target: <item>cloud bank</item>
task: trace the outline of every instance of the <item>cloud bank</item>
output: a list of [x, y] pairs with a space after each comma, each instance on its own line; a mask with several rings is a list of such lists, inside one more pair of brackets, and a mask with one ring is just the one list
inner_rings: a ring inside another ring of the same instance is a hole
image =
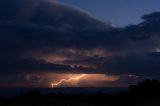
[[[160, 48], [159, 38], [160, 30], [160, 12], [153, 13], [142, 16], [143, 22], [136, 25], [132, 25], [121, 28], [112, 27], [108, 24], [104, 23], [100, 21], [88, 14], [76, 9], [63, 5], [59, 3], [42, 0], [1, 0], [0, 3], [0, 59], [1, 57], [0, 66], [0, 76], [5, 76], [0, 79], [1, 86], [5, 82], [9, 80], [7, 77], [10, 76], [18, 82], [18, 76], [24, 77], [24, 76], [36, 74], [35, 78], [36, 80], [39, 75], [38, 79], [46, 79], [40, 74], [55, 73], [63, 74], [65, 73], [84, 74], [82, 73], [90, 74], [94, 74], [117, 75], [131, 82], [141, 79], [146, 78], [156, 78], [160, 76], [159, 68], [160, 56], [159, 50]], [[132, 78], [132, 81], [128, 80]], [[132, 77], [127, 77], [131, 75]]]

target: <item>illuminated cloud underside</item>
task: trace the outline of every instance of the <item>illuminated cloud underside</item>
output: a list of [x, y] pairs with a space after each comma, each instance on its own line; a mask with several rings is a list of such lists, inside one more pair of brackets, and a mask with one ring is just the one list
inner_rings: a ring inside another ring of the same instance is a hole
[[113, 82], [118, 80], [119, 78], [119, 76], [110, 76], [102, 74], [58, 74], [56, 75], [52, 75], [54, 76], [58, 76], [59, 78], [58, 77], [56, 81], [53, 80], [50, 84], [51, 89], [52, 88], [61, 87], [72, 87], [70, 86], [75, 87], [106, 87], [107, 85], [102, 84], [105, 82]]

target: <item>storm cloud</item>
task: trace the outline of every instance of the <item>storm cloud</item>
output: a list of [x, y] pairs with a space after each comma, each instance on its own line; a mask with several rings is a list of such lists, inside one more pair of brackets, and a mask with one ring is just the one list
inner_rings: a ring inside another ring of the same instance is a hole
[[42, 0], [1, 0], [0, 3], [0, 60], [0, 75], [20, 75], [38, 73], [46, 73], [50, 72], [55, 73], [84, 73], [118, 75], [156, 76], [160, 76], [160, 69], [159, 64], [160, 60], [159, 56], [160, 44], [160, 35], [160, 12], [157, 12], [142, 16], [143, 21], [136, 25], [131, 25], [121, 28], [114, 27], [99, 20], [92, 16], [88, 13], [62, 4], [61, 3]]

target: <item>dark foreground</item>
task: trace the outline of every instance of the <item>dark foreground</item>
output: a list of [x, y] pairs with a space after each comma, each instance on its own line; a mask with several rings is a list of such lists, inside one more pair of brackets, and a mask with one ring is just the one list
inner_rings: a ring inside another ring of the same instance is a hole
[[156, 80], [147, 80], [145, 81], [138, 84], [139, 85], [134, 85], [130, 86], [128, 91], [119, 92], [114, 94], [105, 93], [101, 93], [99, 92], [92, 94], [72, 94], [56, 93], [52, 92], [45, 94], [43, 94], [39, 91], [38, 90], [30, 91], [26, 93], [22, 93], [15, 97], [9, 98], [1, 97], [0, 100], [0, 106], [160, 106], [160, 82]]

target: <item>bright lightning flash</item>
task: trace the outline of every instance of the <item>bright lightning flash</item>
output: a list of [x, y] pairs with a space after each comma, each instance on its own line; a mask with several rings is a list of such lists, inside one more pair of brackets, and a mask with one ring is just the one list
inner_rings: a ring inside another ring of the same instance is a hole
[[53, 88], [57, 87], [62, 84], [66, 82], [78, 81], [82, 78], [86, 76], [86, 74], [84, 74], [74, 77], [72, 77], [68, 79], [61, 79], [60, 81], [53, 83], [51, 83], [51, 87]]

